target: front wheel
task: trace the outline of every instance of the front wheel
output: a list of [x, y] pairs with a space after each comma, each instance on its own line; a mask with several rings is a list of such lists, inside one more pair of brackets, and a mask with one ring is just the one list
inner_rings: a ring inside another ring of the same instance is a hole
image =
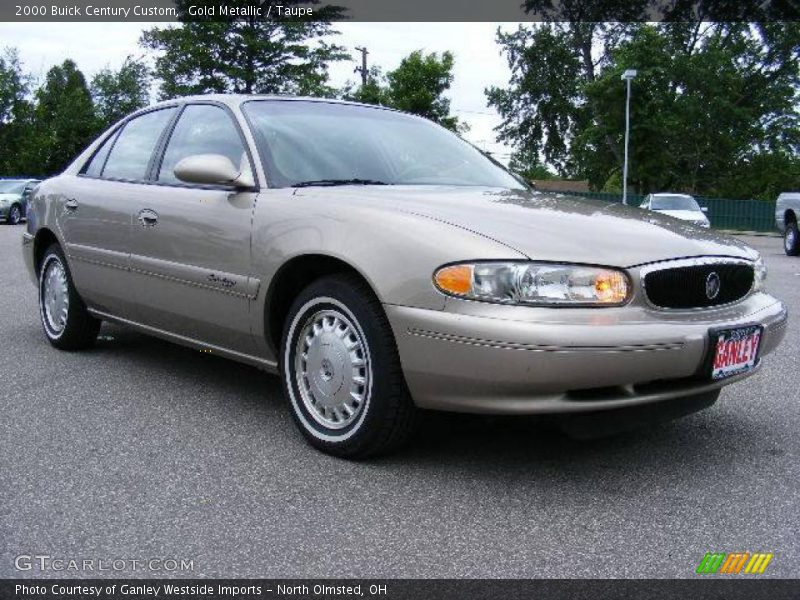
[[14, 204], [14, 205], [10, 207], [9, 212], [7, 218], [7, 224], [12, 225], [16, 225], [20, 223], [22, 217], [21, 208], [18, 204]]
[[53, 346], [63, 350], [78, 350], [88, 348], [95, 342], [101, 323], [89, 314], [72, 281], [64, 255], [57, 244], [53, 244], [45, 252], [39, 272], [39, 306], [42, 325], [48, 340]]
[[796, 256], [800, 254], [800, 233], [798, 230], [798, 223], [793, 221], [787, 223], [784, 238], [784, 245], [785, 253], [790, 256]]
[[408, 438], [413, 426], [414, 407], [407, 390], [392, 332], [381, 305], [367, 286], [354, 276], [337, 275], [323, 278], [311, 284], [298, 296], [289, 312], [282, 340], [281, 351], [284, 391], [289, 401], [295, 422], [305, 437], [314, 447], [332, 455], [350, 458], [360, 458], [392, 451]]

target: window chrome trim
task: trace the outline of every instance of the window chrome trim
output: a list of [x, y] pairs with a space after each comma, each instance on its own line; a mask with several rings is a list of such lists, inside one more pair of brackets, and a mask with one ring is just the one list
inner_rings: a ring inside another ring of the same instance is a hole
[[687, 267], [715, 265], [745, 265], [754, 267], [756, 261], [744, 258], [720, 256], [705, 256], [692, 258], [672, 259], [645, 264], [639, 267], [639, 281], [645, 302], [649, 308], [654, 310], [673, 313], [707, 311], [715, 310], [731, 306], [743, 301], [752, 294], [755, 283], [755, 272], [750, 290], [740, 298], [731, 302], [703, 307], [677, 308], [663, 307], [655, 304], [651, 301], [647, 292], [645, 280], [647, 275], [655, 272]]

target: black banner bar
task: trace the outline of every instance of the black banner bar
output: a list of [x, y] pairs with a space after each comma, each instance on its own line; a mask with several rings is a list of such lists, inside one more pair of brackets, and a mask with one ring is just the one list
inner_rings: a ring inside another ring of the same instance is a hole
[[283, 598], [298, 600], [421, 600], [426, 599], [449, 600], [476, 599], [486, 600], [559, 599], [582, 600], [626, 599], [649, 600], [685, 599], [700, 600], [749, 600], [763, 598], [774, 600], [794, 600], [800, 597], [800, 586], [796, 580], [764, 579], [737, 576], [728, 578], [704, 578], [676, 580], [566, 580], [562, 579], [534, 580], [415, 580], [408, 579], [314, 580], [235, 579], [231, 580], [107, 579], [26, 579], [0, 580], [0, 598], [18, 600], [180, 600], [200, 598], [210, 600], [249, 600]]
[[497, 21], [550, 22], [602, 22], [711, 21], [742, 22], [800, 21], [800, 2], [796, 0], [771, 0], [738, 2], [726, 0], [306, 0], [4, 0], [0, 5], [0, 21], [37, 22], [83, 22], [207, 20], [238, 20], [257, 19], [290, 20], [313, 19], [315, 14], [330, 14], [332, 8], [342, 8], [335, 20], [374, 22], [493, 22]]

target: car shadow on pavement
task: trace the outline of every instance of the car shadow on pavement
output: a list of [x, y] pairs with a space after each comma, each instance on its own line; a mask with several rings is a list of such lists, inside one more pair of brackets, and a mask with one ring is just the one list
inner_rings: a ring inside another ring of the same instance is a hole
[[614, 486], [630, 484], [631, 477], [652, 476], [683, 480], [701, 479], [711, 470], [724, 479], [726, 471], [732, 475], [743, 466], [735, 458], [746, 456], [746, 461], [757, 461], [760, 455], [774, 456], [781, 453], [759, 425], [715, 405], [707, 410], [679, 419], [594, 439], [573, 439], [549, 419], [530, 416], [504, 417], [426, 412], [422, 414], [415, 437], [401, 453], [381, 460], [388, 467], [398, 462], [415, 463], [417, 467], [467, 464], [476, 476], [505, 472], [552, 481], [567, 479], [592, 485], [596, 482], [607, 493], [622, 493]]
[[[506, 417], [420, 411], [415, 434], [406, 446], [393, 454], [363, 461], [342, 463], [342, 469], [389, 471], [401, 465], [405, 469], [438, 471], [442, 469], [468, 467], [473, 477], [493, 477], [499, 472], [517, 472], [517, 476], [562, 478], [567, 477], [596, 479], [602, 473], [605, 486], [613, 486], [617, 476], [628, 477], [639, 472], [681, 473], [682, 478], [691, 478], [693, 473], [713, 469], [723, 473], [733, 465], [733, 456], [780, 453], [769, 441], [760, 425], [735, 412], [726, 410], [718, 404], [704, 411], [673, 421], [597, 439], [576, 440], [563, 433], [552, 419], [524, 416]], [[104, 324], [95, 352], [124, 356], [142, 369], [168, 369], [173, 376], [190, 378], [226, 400], [215, 410], [229, 410], [261, 421], [258, 425], [267, 431], [266, 437], [278, 443], [296, 443], [300, 452], [308, 452], [316, 459], [339, 461], [322, 455], [304, 443], [299, 432], [294, 430], [278, 377], [215, 355], [204, 353], [138, 333], [128, 328]]]

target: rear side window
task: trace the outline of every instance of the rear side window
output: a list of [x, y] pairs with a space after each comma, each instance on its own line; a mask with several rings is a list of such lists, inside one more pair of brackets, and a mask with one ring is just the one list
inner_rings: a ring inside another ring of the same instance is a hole
[[150, 161], [157, 143], [165, 127], [173, 115], [176, 108], [168, 108], [147, 113], [133, 119], [126, 124], [114, 143], [102, 172], [103, 178], [110, 178], [130, 180], [140, 180], [145, 179]]
[[201, 154], [217, 154], [225, 156], [237, 167], [248, 168], [245, 148], [237, 129], [230, 115], [222, 108], [212, 105], [188, 105], [182, 113], [167, 145], [159, 172], [158, 181], [168, 183], [180, 182], [174, 175], [174, 168], [179, 161], [189, 156]]
[[85, 175], [93, 177], [100, 177], [105, 163], [114, 141], [116, 139], [118, 132], [116, 132], [108, 138], [94, 155], [84, 170]]

